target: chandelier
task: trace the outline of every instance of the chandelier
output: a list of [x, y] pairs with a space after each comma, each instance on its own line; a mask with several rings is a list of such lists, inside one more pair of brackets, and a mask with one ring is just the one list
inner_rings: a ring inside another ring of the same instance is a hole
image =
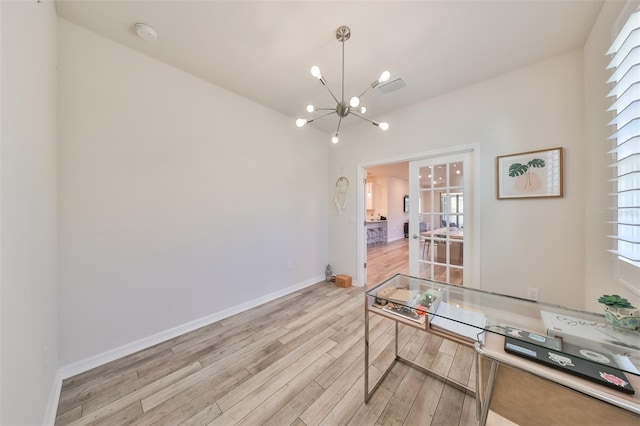
[[361, 106], [361, 99], [369, 90], [374, 88], [383, 82], [389, 81], [390, 75], [389, 71], [384, 71], [377, 80], [373, 82], [358, 96], [353, 96], [347, 104], [344, 98], [344, 43], [349, 39], [351, 34], [348, 26], [340, 26], [336, 31], [336, 39], [342, 43], [342, 79], [341, 100], [339, 100], [329, 88], [325, 79], [322, 75], [318, 66], [311, 67], [311, 74], [321, 82], [336, 103], [336, 107], [316, 107], [312, 105], [308, 105], [306, 109], [309, 113], [320, 111], [330, 111], [317, 116], [305, 119], [299, 117], [296, 121], [296, 125], [300, 127], [319, 119], [335, 114], [339, 117], [336, 131], [331, 140], [334, 144], [339, 142], [339, 132], [342, 119], [351, 114], [376, 126], [385, 131], [389, 128], [389, 124], [385, 122], [377, 122], [363, 117], [367, 110], [365, 106]]

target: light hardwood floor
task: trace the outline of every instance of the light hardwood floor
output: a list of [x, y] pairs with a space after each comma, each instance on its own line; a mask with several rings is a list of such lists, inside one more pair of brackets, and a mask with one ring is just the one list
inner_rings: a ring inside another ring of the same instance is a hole
[[396, 273], [409, 274], [409, 268], [408, 239], [405, 238], [388, 243], [367, 246], [367, 287], [369, 288], [376, 285]]
[[[388, 243], [367, 246], [367, 287], [369, 288], [378, 284], [395, 273], [409, 274], [409, 240], [405, 238]], [[452, 284], [462, 285], [463, 281], [462, 269], [450, 268], [450, 276], [448, 281], [446, 277], [446, 269], [442, 266], [437, 266], [435, 270], [434, 279], [437, 281], [448, 282]], [[430, 274], [429, 266], [422, 265], [420, 268], [420, 276], [429, 278]]]
[[[256, 308], [215, 323], [65, 380], [58, 408], [57, 425], [151, 425], [209, 425], [343, 425], [470, 425], [475, 424], [475, 398], [401, 363], [396, 364], [367, 405], [363, 404], [364, 340], [364, 289], [357, 287], [341, 288], [325, 281]], [[474, 386], [473, 350], [403, 325], [400, 329], [400, 348], [403, 356], [465, 385]], [[371, 380], [376, 380], [393, 358], [393, 322], [375, 315], [371, 315]], [[377, 279], [399, 271], [402, 261], [389, 259], [368, 271]]]

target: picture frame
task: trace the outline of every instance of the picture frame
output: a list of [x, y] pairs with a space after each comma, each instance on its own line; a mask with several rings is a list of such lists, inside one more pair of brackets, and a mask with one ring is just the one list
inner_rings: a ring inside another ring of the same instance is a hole
[[497, 199], [536, 198], [563, 197], [563, 147], [498, 156], [496, 161], [497, 169]]
[[404, 213], [408, 213], [409, 211], [409, 197], [408, 195], [404, 195], [403, 204], [403, 211]]

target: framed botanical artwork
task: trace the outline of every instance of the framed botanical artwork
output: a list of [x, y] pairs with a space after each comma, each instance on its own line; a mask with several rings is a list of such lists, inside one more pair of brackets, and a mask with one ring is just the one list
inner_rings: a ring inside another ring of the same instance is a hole
[[563, 147], [544, 150], [525, 152], [497, 157], [497, 199], [527, 198], [563, 197]]

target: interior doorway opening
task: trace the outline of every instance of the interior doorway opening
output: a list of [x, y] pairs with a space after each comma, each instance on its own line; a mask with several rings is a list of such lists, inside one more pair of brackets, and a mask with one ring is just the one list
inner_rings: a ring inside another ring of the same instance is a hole
[[[358, 268], [357, 281], [371, 287], [396, 273], [406, 273], [408, 261], [408, 274], [451, 283], [474, 287], [480, 287], [479, 255], [480, 233], [479, 203], [477, 186], [481, 178], [479, 171], [480, 144], [471, 144], [398, 159], [394, 162], [360, 165], [358, 169], [358, 210], [357, 219], [360, 224], [357, 232]], [[443, 189], [432, 183], [430, 187], [420, 180], [420, 167], [425, 166], [424, 161], [438, 165], [443, 164], [448, 177]], [[368, 230], [369, 222], [383, 221], [386, 226], [386, 239], [383, 233], [372, 234]], [[433, 235], [422, 234], [428, 230], [417, 228], [420, 223], [430, 222]], [[402, 172], [385, 181], [386, 171], [403, 168]], [[439, 209], [424, 209], [427, 193], [432, 199], [432, 207], [439, 205]], [[389, 191], [389, 181], [394, 185], [398, 183], [396, 179], [402, 180], [401, 190]], [[464, 176], [464, 184], [457, 183], [458, 176]], [[458, 173], [461, 158], [464, 169]], [[442, 225], [442, 219], [447, 220], [447, 226]], [[374, 200], [368, 200], [370, 193]], [[425, 268], [433, 272], [428, 274]]]
[[395, 273], [409, 273], [408, 223], [409, 217], [408, 201], [409, 187], [409, 163], [405, 161], [396, 163], [373, 166], [365, 168], [365, 186], [364, 203], [366, 259], [366, 278], [367, 286], [371, 286], [381, 282]]

